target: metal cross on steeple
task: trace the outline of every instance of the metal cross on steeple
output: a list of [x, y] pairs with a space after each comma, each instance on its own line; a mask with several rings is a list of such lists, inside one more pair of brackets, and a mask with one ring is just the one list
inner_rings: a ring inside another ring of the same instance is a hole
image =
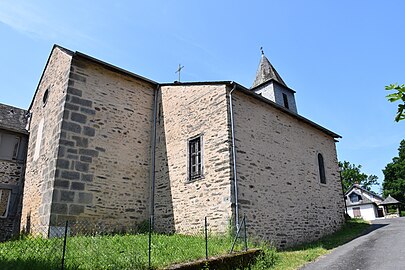
[[264, 55], [263, 47], [260, 47], [261, 54]]
[[180, 82], [180, 78], [181, 70], [185, 67], [180, 65], [182, 64], [179, 64], [179, 66], [176, 72], [174, 73], [178, 73], [178, 82]]

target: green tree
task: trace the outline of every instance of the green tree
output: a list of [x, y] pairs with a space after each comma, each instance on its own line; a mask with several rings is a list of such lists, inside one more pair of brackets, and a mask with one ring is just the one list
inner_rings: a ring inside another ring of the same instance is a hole
[[364, 173], [361, 172], [361, 165], [349, 164], [351, 163], [347, 161], [338, 162], [341, 173], [343, 186], [343, 191], [346, 192], [352, 185], [356, 183], [368, 190], [371, 190], [372, 185], [378, 185], [378, 177], [374, 175], [368, 175]]
[[394, 157], [392, 162], [386, 165], [385, 169], [383, 171], [384, 175], [383, 188], [383, 195], [388, 196], [389, 194], [401, 202], [405, 202], [405, 140], [402, 140], [398, 149], [399, 153], [398, 157]]
[[395, 119], [396, 122], [398, 122], [405, 119], [405, 111], [404, 113], [405, 107], [405, 85], [403, 84], [400, 85], [396, 84], [390, 84], [389, 86], [385, 86], [385, 90], [392, 91], [390, 90], [394, 90], [398, 91], [396, 93], [392, 93], [386, 96], [389, 101], [392, 102], [400, 101], [401, 103], [402, 104], [398, 104], [398, 108], [397, 113]]

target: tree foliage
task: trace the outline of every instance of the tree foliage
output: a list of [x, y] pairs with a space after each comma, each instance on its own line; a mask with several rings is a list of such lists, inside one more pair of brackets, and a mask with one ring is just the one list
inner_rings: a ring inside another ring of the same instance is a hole
[[349, 164], [351, 163], [347, 161], [343, 161], [343, 163], [339, 161], [339, 166], [341, 173], [342, 180], [343, 186], [343, 191], [346, 192], [352, 185], [356, 183], [368, 190], [371, 190], [372, 185], [378, 185], [378, 181], [377, 183], [378, 177], [375, 175], [368, 175], [364, 173], [361, 172], [361, 165]]
[[395, 119], [396, 122], [398, 122], [405, 119], [405, 85], [403, 84], [400, 85], [396, 84], [390, 84], [389, 86], [385, 86], [385, 90], [392, 91], [390, 90], [394, 90], [398, 91], [396, 93], [392, 93], [386, 96], [388, 100], [388, 101], [393, 102], [400, 101], [400, 104], [398, 104], [398, 108], [397, 113]]
[[399, 153], [398, 157], [394, 157], [392, 162], [387, 164], [383, 171], [384, 175], [383, 188], [383, 192], [384, 196], [388, 196], [389, 194], [401, 202], [405, 202], [405, 140], [402, 140], [398, 149]]

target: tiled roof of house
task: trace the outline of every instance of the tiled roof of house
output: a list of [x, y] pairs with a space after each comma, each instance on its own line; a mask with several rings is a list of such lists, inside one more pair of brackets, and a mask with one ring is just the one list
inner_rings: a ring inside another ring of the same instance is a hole
[[401, 203], [390, 195], [388, 195], [388, 196], [384, 201], [379, 204], [382, 205], [388, 205], [399, 204]]
[[353, 206], [360, 205], [371, 204], [375, 204], [375, 202], [371, 201], [371, 200], [364, 196], [358, 191], [354, 191], [349, 194], [355, 193], [362, 198], [357, 202], [352, 202], [351, 203], [350, 196], [346, 196], [346, 206]]
[[354, 184], [346, 191], [345, 195], [349, 195], [347, 194], [351, 193], [352, 189], [355, 188], [362, 190], [362, 191], [367, 193], [375, 197], [376, 198], [380, 199], [382, 201], [385, 199], [383, 198], [379, 195], [370, 190], [368, 190], [364, 188], [358, 184]]
[[0, 104], [0, 128], [3, 129], [20, 133], [27, 133], [26, 129], [25, 129], [27, 124], [26, 111], [22, 109], [11, 106], [4, 104]]

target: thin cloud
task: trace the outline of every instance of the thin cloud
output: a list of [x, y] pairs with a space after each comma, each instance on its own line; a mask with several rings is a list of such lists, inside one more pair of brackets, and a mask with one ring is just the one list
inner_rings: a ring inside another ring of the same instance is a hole
[[63, 19], [59, 17], [59, 20], [53, 20], [36, 5], [28, 2], [14, 1], [2, 1], [0, 4], [0, 22], [24, 34], [37, 38], [54, 41], [56, 39], [66, 39], [74, 42], [75, 39], [86, 40], [94, 42], [96, 40], [82, 32], [67, 25], [63, 25]]

